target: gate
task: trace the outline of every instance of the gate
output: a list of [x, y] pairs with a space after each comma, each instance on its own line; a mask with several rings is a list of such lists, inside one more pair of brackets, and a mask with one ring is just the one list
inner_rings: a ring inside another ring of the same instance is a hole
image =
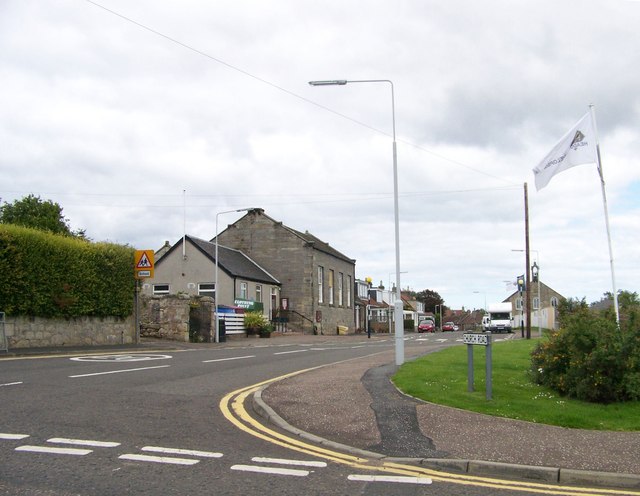
[[208, 305], [191, 305], [189, 313], [189, 342], [211, 342], [211, 332], [212, 322], [211, 307]]

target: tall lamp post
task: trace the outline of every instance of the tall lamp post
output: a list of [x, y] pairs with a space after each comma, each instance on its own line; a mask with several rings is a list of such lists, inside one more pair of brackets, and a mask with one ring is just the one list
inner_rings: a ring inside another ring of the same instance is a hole
[[215, 311], [215, 335], [214, 342], [219, 343], [220, 332], [219, 325], [218, 307], [219, 305], [219, 293], [220, 295], [218, 280], [219, 255], [218, 232], [218, 219], [220, 215], [229, 213], [240, 212], [244, 212], [252, 210], [254, 208], [243, 208], [241, 209], [230, 210], [219, 212], [216, 215], [215, 234], [216, 232], [215, 241]]
[[[391, 303], [391, 293], [392, 295], [391, 287], [392, 289], [391, 281], [391, 277], [394, 273], [389, 273], [389, 303]], [[389, 333], [391, 333], [391, 313], [390, 308], [388, 312], [389, 316], [389, 323], [388, 321], [389, 327]], [[403, 274], [408, 273], [408, 271], [402, 271], [399, 273]], [[395, 312], [395, 307], [394, 310]], [[397, 316], [396, 319], [397, 321]]]
[[[402, 365], [404, 362], [404, 336], [403, 307], [401, 295], [400, 273], [399, 224], [398, 189], [397, 154], [395, 120], [395, 102], [393, 81], [389, 80], [376, 80], [332, 80], [310, 81], [310, 86], [323, 86], [344, 85], [354, 83], [389, 83], [391, 91], [391, 101], [393, 140], [392, 144], [393, 160], [394, 202], [395, 245], [396, 283], [396, 300], [394, 304], [394, 308], [396, 317], [395, 322], [395, 339], [396, 365]], [[403, 318], [396, 318], [400, 316]]]

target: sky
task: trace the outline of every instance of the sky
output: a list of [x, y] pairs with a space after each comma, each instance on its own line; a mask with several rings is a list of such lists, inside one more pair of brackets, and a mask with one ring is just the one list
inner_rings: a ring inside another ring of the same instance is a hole
[[[401, 288], [437, 291], [448, 307], [474, 309], [505, 299], [514, 291], [514, 280], [526, 270], [525, 249], [525, 183], [527, 192], [531, 263], [538, 262], [542, 282], [567, 297], [598, 301], [613, 285], [601, 182], [594, 164], [576, 166], [555, 176], [546, 187], [536, 192], [532, 170], [557, 142], [594, 105], [604, 178], [617, 290], [640, 291], [640, 29], [640, 2], [628, 0], [485, 0], [310, 1], [302, 0], [174, 0], [129, 2], [124, 0], [1, 0], [0, 5], [0, 200], [9, 203], [31, 194], [59, 203], [72, 229], [84, 229], [92, 240], [126, 244], [139, 249], [156, 249], [179, 240], [184, 232], [207, 240], [245, 214], [228, 211], [256, 207], [292, 228], [313, 234], [356, 261], [356, 276], [387, 287], [395, 281], [393, 123], [396, 131]], [[393, 82], [356, 83], [313, 88], [308, 80], [389, 80]]]

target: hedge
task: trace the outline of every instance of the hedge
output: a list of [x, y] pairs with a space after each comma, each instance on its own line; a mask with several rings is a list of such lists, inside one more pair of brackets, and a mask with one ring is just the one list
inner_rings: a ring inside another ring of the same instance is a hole
[[88, 316], [105, 317], [109, 316], [128, 317], [133, 311], [133, 299], [135, 280], [133, 276], [134, 250], [130, 247], [109, 243], [91, 243], [81, 239], [51, 234], [42, 231], [6, 224], [0, 224], [0, 310], [9, 315], [20, 315], [44, 317], [73, 317]]

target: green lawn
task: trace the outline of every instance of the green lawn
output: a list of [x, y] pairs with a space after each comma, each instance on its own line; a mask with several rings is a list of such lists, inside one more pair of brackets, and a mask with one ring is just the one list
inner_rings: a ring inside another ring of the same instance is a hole
[[537, 339], [526, 340], [517, 339], [493, 344], [492, 400], [487, 401], [485, 394], [485, 346], [473, 346], [475, 391], [467, 393], [467, 346], [457, 346], [423, 356], [413, 361], [405, 363], [393, 377], [393, 381], [399, 389], [409, 395], [430, 402], [492, 415], [566, 427], [599, 430], [632, 431], [640, 430], [640, 402], [633, 402], [604, 405], [588, 403], [559, 396], [556, 392], [532, 383], [529, 378], [530, 353], [537, 343]]

